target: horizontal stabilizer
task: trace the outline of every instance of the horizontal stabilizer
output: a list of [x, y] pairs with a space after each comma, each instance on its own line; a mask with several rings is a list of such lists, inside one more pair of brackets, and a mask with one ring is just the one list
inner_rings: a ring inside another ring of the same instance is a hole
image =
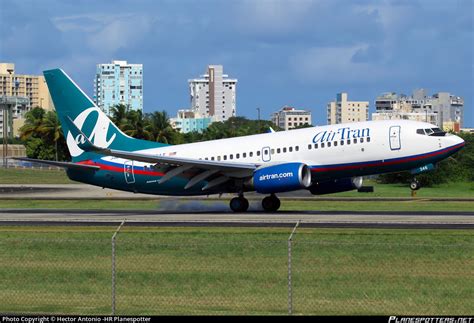
[[63, 162], [46, 160], [42, 160], [30, 158], [22, 157], [12, 157], [12, 159], [30, 162], [50, 165], [60, 167], [72, 169], [83, 170], [100, 170], [100, 167], [98, 166], [82, 164], [78, 164], [70, 162]]

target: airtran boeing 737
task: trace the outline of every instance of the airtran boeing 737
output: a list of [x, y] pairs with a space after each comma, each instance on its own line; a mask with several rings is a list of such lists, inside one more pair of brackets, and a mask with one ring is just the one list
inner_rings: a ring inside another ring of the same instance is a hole
[[[436, 163], [455, 153], [464, 146], [464, 141], [457, 136], [445, 133], [435, 126], [427, 123], [401, 120], [361, 122], [324, 126], [179, 145], [171, 145], [136, 139], [128, 136], [118, 129], [93, 101], [60, 69], [44, 71], [44, 75], [66, 139], [73, 162], [35, 161], [65, 167], [69, 178], [76, 181], [112, 189], [151, 194], [182, 196], [233, 193], [237, 195], [230, 202], [230, 208], [237, 212], [245, 212], [250, 205], [243, 195], [251, 190], [267, 195], [262, 201], [264, 211], [276, 211], [281, 206], [276, 194], [305, 188], [314, 194], [322, 194], [347, 191], [359, 188], [362, 184], [362, 176], [376, 174], [409, 170], [414, 174], [434, 169]], [[418, 190], [419, 184], [414, 180], [410, 188]]]

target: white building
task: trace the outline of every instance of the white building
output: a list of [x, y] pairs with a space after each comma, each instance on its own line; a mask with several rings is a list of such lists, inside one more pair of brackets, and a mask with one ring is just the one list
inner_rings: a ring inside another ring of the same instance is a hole
[[203, 117], [211, 117], [217, 121], [225, 121], [231, 117], [236, 116], [236, 89], [237, 79], [230, 79], [227, 74], [223, 74], [223, 65], [209, 65], [208, 68], [207, 73], [196, 79], [192, 79], [188, 80], [190, 90], [191, 102], [191, 110]]
[[411, 96], [389, 92], [381, 94], [375, 101], [376, 108], [376, 112], [372, 114], [372, 120], [380, 120], [401, 119], [427, 122], [439, 126], [441, 129], [445, 127], [454, 129], [462, 127], [463, 119], [463, 98], [452, 95], [446, 92], [439, 92], [429, 97], [424, 89], [419, 89], [414, 91]]
[[336, 101], [329, 102], [327, 106], [327, 124], [338, 124], [351, 122], [368, 121], [368, 116], [369, 101], [347, 101], [348, 96], [347, 93], [338, 93], [336, 97]]
[[308, 125], [312, 125], [311, 115], [311, 111], [299, 109], [293, 107], [287, 106], [283, 106], [279, 111], [275, 112], [271, 116], [271, 120], [274, 124], [283, 129], [287, 130], [295, 128], [299, 126]]
[[143, 110], [143, 64], [129, 64], [125, 61], [115, 60], [108, 64], [97, 64], [96, 75], [94, 81], [94, 101], [106, 114], [110, 114], [110, 108], [115, 105], [120, 104], [128, 105], [131, 109], [138, 110]]

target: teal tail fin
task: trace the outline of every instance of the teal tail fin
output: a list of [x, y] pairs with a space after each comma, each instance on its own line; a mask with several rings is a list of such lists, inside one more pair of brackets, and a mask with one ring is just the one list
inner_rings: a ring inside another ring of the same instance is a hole
[[128, 136], [121, 131], [105, 114], [74, 82], [65, 72], [60, 69], [47, 70], [43, 72], [58, 116], [61, 123], [63, 133], [66, 139], [68, 148], [74, 162], [90, 159], [97, 157], [94, 153], [86, 152], [80, 149], [73, 135], [66, 120], [69, 118], [77, 128], [87, 135], [89, 140], [95, 145], [102, 148], [108, 148], [127, 151], [133, 151], [152, 148], [156, 148], [167, 145], [155, 142], [136, 139]]

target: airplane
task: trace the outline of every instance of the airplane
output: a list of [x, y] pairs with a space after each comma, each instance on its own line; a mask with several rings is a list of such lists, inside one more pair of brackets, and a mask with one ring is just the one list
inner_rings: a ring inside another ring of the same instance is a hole
[[[460, 137], [445, 132], [430, 123], [402, 120], [374, 121], [347, 123], [276, 132], [186, 144], [172, 145], [133, 138], [123, 133], [62, 69], [51, 69], [43, 72], [72, 158], [72, 162], [59, 162], [24, 158], [20, 159], [64, 167], [68, 176], [71, 180], [107, 188], [140, 193], [175, 196], [190, 196], [228, 193], [237, 194], [230, 201], [230, 209], [236, 212], [246, 212], [250, 205], [244, 194], [251, 191], [266, 195], [262, 200], [263, 211], [276, 212], [282, 204], [275, 194], [304, 189], [316, 195], [356, 190], [362, 186], [363, 176], [409, 170], [414, 175], [434, 169], [437, 163], [462, 149], [464, 142]], [[410, 186], [415, 191], [421, 187], [414, 177]]]

